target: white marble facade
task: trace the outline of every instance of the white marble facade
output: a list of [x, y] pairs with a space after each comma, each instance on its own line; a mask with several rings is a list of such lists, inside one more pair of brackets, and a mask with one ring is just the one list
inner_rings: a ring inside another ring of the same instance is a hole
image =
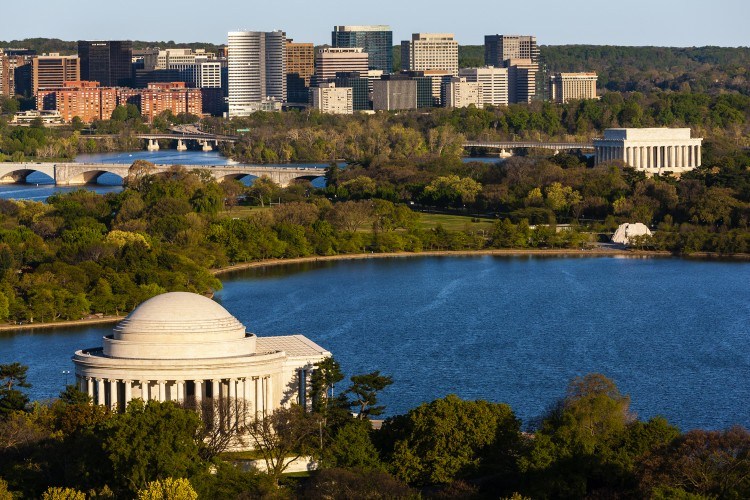
[[689, 171], [701, 165], [702, 159], [702, 138], [691, 138], [690, 128], [613, 128], [604, 130], [604, 138], [594, 140], [595, 158], [596, 164], [614, 160], [619, 160], [636, 169], [654, 173], [660, 173], [668, 171], [679, 173]]
[[276, 408], [295, 402], [304, 403], [305, 383], [315, 363], [331, 354], [302, 335], [259, 337], [245, 331], [245, 326], [215, 301], [200, 295], [183, 292], [173, 292], [157, 296], [144, 302], [114, 328], [112, 334], [104, 337], [102, 347], [77, 351], [73, 357], [77, 384], [94, 402], [121, 411], [132, 398], [182, 402], [190, 399], [197, 403], [209, 399], [242, 399], [255, 417], [264, 415]]

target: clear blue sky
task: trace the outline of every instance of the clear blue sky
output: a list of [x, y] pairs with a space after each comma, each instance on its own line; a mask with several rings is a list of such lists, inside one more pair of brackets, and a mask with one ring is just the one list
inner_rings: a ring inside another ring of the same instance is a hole
[[39, 0], [35, 1], [3, 0], [0, 12], [0, 40], [19, 39], [30, 37], [52, 37], [70, 40], [83, 39], [121, 39], [195, 41], [226, 43], [226, 32], [241, 29], [266, 31], [283, 28], [289, 37], [318, 44], [329, 43], [332, 26], [339, 24], [389, 24], [394, 32], [394, 43], [409, 37], [412, 32], [454, 32], [460, 44], [482, 44], [484, 34], [535, 34], [540, 44], [595, 44], [685, 46], [750, 46], [750, 0], [622, 0], [618, 2], [587, 0], [378, 0], [371, 1], [313, 0], [171, 0], [129, 0], [93, 2], [89, 0]]

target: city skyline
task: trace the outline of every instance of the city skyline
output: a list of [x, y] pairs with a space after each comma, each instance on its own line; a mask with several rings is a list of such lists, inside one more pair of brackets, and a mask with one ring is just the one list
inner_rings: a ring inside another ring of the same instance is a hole
[[[442, 1], [416, 0], [410, 3], [408, 13], [404, 12], [403, 3], [392, 0], [381, 0], [377, 14], [369, 13], [366, 5], [349, 4], [346, 11], [336, 12], [341, 4], [323, 0], [310, 9], [310, 4], [297, 0], [287, 0], [285, 9], [278, 9], [278, 5], [262, 4], [249, 6], [237, 0], [218, 0], [213, 2], [210, 16], [195, 14], [205, 11], [205, 3], [194, 0], [183, 0], [180, 10], [169, 4], [130, 0], [128, 9], [117, 8], [90, 10], [81, 9], [78, 16], [71, 16], [70, 4], [47, 0], [41, 0], [37, 5], [45, 15], [34, 19], [33, 25], [20, 22], [5, 24], [0, 35], [2, 41], [41, 37], [68, 40], [125, 39], [129, 40], [226, 43], [229, 31], [264, 31], [283, 30], [296, 41], [330, 45], [331, 28], [336, 25], [386, 24], [392, 27], [394, 45], [418, 32], [452, 32], [461, 45], [481, 45], [486, 34], [534, 34], [541, 45], [581, 44], [647, 46], [750, 46], [750, 34], [744, 25], [750, 14], [750, 5], [740, 0], [717, 0], [709, 10], [699, 0], [685, 0], [679, 7], [643, 0], [631, 0], [625, 8], [617, 6], [595, 6], [589, 2], [573, 0], [564, 5], [546, 0], [534, 4], [534, 16], [529, 16], [527, 4], [513, 3], [501, 5], [488, 0], [471, 0], [462, 3], [463, 11], [455, 13], [455, 5]], [[27, 5], [15, 2], [4, 7], [4, 19], [25, 19]], [[116, 17], [117, 22], [105, 22], [108, 13]], [[441, 7], [452, 8], [451, 16]]]

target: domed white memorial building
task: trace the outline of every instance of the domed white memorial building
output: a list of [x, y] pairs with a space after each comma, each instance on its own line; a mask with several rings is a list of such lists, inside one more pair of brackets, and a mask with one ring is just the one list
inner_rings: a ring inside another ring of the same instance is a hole
[[73, 357], [78, 387], [94, 399], [95, 403], [122, 410], [132, 398], [179, 402], [193, 400], [197, 403], [209, 398], [231, 398], [244, 399], [251, 413], [258, 417], [280, 406], [295, 402], [304, 403], [305, 381], [314, 364], [332, 354], [301, 335], [259, 337], [246, 331], [245, 326], [218, 303], [201, 295], [184, 292], [172, 292], [156, 296], [142, 303], [113, 329], [113, 333], [104, 337], [102, 347], [78, 350]]

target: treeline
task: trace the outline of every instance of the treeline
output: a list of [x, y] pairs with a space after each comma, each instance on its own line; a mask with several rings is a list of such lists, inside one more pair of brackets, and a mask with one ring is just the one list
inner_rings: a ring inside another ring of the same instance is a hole
[[[122, 414], [92, 404], [89, 397], [70, 386], [53, 402], [9, 408], [0, 415], [0, 495], [58, 499], [149, 498], [466, 498], [684, 498], [747, 498], [750, 494], [750, 432], [738, 426], [722, 431], [692, 430], [684, 433], [661, 416], [642, 421], [630, 410], [630, 398], [619, 391], [614, 382], [599, 373], [573, 379], [562, 397], [535, 422], [523, 426], [509, 405], [481, 400], [468, 401], [451, 394], [386, 420], [377, 431], [369, 421], [385, 409], [378, 405], [378, 394], [391, 384], [391, 378], [376, 372], [351, 377], [348, 390], [336, 390], [344, 378], [337, 363], [330, 358], [319, 363], [308, 393], [313, 403], [307, 410], [295, 405], [278, 409], [261, 420], [239, 413], [233, 431], [214, 425], [214, 415], [190, 401], [183, 403], [133, 400]], [[16, 364], [0, 365], [0, 407], [22, 400], [26, 368]], [[238, 454], [221, 454], [230, 431], [255, 448], [251, 454], [267, 465], [265, 473], [232, 465]], [[295, 457], [313, 457], [319, 468], [303, 479], [283, 475]], [[226, 412], [226, 402], [212, 402], [211, 411]]]
[[203, 128], [216, 133], [237, 134], [242, 129], [240, 142], [222, 145], [224, 154], [242, 162], [265, 163], [300, 161], [327, 162], [336, 159], [365, 163], [404, 159], [413, 161], [436, 156], [455, 160], [463, 154], [462, 144], [466, 140], [494, 141], [523, 140], [537, 141], [556, 140], [586, 142], [600, 135], [605, 128], [620, 127], [691, 127], [694, 136], [735, 142], [738, 146], [748, 146], [747, 136], [750, 131], [750, 97], [738, 94], [713, 95], [662, 91], [651, 93], [607, 93], [599, 100], [576, 101], [561, 105], [549, 103], [536, 103], [492, 108], [434, 109], [427, 112], [401, 112], [397, 114], [356, 115], [352, 116], [325, 115], [315, 112], [257, 113], [250, 117], [229, 120], [207, 119], [203, 121]]
[[[20, 40], [0, 41], [0, 48], [24, 48], [34, 50], [40, 55], [47, 53], [59, 53], [62, 55], [76, 55], [78, 52], [77, 45], [77, 41], [70, 41], [51, 38], [27, 38]], [[191, 42], [187, 43], [171, 41], [146, 41], [134, 40], [132, 48], [138, 50], [148, 48], [181, 48], [204, 49], [208, 52], [216, 53], [221, 45], [214, 44], [206, 42]]]
[[628, 92], [632, 91], [649, 92], [655, 89], [716, 94], [729, 91], [750, 95], [750, 47], [731, 48], [723, 47], [638, 47], [582, 45], [540, 46], [541, 57], [551, 72], [578, 71], [595, 71], [599, 76], [598, 87], [612, 91]]

